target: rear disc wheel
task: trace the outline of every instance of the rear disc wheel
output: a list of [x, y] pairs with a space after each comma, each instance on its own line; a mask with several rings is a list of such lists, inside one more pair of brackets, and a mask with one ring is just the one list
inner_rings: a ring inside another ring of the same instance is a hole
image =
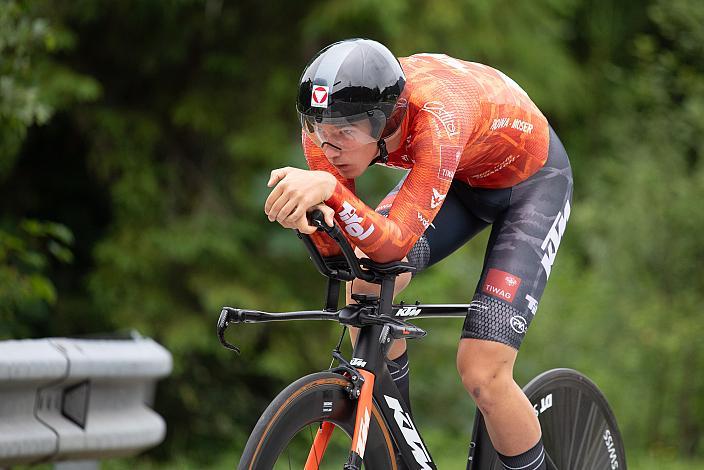
[[626, 457], [622, 438], [614, 415], [605, 397], [595, 384], [583, 374], [571, 369], [553, 369], [538, 376], [524, 387], [524, 391], [536, 410], [542, 428], [542, 441], [547, 453], [548, 469], [566, 470], [571, 469], [598, 470], [596, 469], [626, 470]]
[[[596, 385], [584, 375], [571, 369], [553, 369], [539, 375], [526, 385], [523, 390], [533, 406], [540, 422], [545, 453], [546, 469], [553, 470], [626, 470], [626, 461], [623, 443], [614, 415], [605, 398]], [[479, 425], [479, 433], [475, 438], [478, 448], [475, 467], [481, 470], [505, 470], [491, 444], [482, 416], [478, 413]], [[525, 468], [531, 470], [533, 466]]]

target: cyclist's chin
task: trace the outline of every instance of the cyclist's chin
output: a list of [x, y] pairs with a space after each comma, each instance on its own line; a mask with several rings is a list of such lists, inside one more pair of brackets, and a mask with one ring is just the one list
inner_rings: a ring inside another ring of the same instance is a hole
[[342, 154], [337, 158], [328, 158], [342, 176], [349, 179], [353, 179], [362, 175], [369, 165], [369, 164], [378, 152], [378, 150], [375, 143]]
[[353, 179], [359, 176], [364, 172], [365, 168], [357, 164], [340, 164], [335, 166], [339, 173], [345, 178], [349, 179]]

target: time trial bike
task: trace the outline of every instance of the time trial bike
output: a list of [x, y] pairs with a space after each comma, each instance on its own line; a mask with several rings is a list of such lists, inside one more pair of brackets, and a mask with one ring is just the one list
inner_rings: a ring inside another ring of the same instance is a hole
[[[318, 270], [328, 278], [326, 304], [323, 310], [273, 313], [228, 307], [222, 309], [217, 325], [218, 338], [224, 346], [239, 353], [239, 349], [225, 339], [225, 330], [231, 324], [297, 320], [333, 320], [343, 325], [343, 332], [332, 354], [337, 366], [298, 379], [283, 390], [264, 411], [245, 445], [238, 468], [251, 470], [342, 468], [346, 470], [435, 469], [436, 464], [388, 370], [386, 354], [394, 339], [419, 339], [427, 333], [407, 319], [451, 317], [464, 317], [474, 309], [473, 304], [392, 304], [395, 277], [404, 272], [412, 272], [416, 269], [407, 262], [376, 263], [366, 258], [359, 259], [338, 226], [327, 227], [319, 210], [311, 215], [311, 222], [338, 243], [342, 257], [323, 258], [308, 235], [298, 233]], [[626, 470], [626, 458], [622, 439], [613, 413], [604, 396], [593, 382], [579, 372], [569, 369], [553, 369], [540, 374], [523, 388], [533, 406], [541, 425], [548, 470]], [[466, 465], [467, 470], [504, 470], [491, 443], [481, 413], [477, 409]], [[381, 285], [380, 295], [352, 295], [355, 302], [338, 310], [340, 282], [357, 278]], [[344, 358], [339, 349], [347, 327], [360, 328], [351, 358]]]

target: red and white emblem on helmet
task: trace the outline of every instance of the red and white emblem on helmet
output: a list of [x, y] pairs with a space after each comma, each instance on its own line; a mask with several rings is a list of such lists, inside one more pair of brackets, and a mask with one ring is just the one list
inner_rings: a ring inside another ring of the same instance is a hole
[[328, 86], [316, 85], [313, 88], [311, 96], [311, 106], [318, 107], [327, 108], [328, 102]]

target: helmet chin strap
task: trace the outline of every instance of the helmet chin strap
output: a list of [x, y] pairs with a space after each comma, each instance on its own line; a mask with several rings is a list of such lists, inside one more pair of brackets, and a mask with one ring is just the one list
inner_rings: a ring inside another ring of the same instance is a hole
[[386, 147], [386, 143], [383, 137], [377, 143], [379, 150], [379, 155], [372, 160], [369, 165], [370, 166], [375, 165], [373, 164], [379, 163], [386, 164], [388, 160], [388, 152]]

